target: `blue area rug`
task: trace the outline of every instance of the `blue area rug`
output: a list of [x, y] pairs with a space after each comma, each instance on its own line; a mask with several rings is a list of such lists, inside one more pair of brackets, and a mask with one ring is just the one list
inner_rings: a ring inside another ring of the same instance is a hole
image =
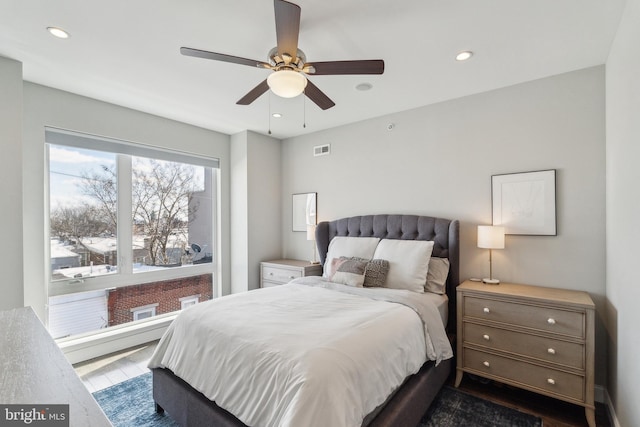
[[[446, 385], [440, 392], [429, 409], [417, 427], [542, 427], [542, 422], [539, 418], [475, 397]], [[152, 396], [152, 377], [150, 372], [92, 394], [115, 427], [177, 427], [176, 423], [166, 413], [162, 415], [156, 413]]]
[[540, 418], [473, 396], [446, 385], [438, 394], [427, 412], [422, 419], [418, 427], [459, 427], [463, 426], [486, 427], [541, 427], [543, 422]]
[[149, 372], [96, 392], [92, 394], [111, 422], [116, 427], [175, 427], [179, 426], [166, 414], [156, 414], [152, 393], [152, 376]]

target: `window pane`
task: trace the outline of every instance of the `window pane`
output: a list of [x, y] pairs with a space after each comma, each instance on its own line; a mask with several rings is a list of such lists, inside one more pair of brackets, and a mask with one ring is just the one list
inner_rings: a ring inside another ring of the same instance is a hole
[[133, 248], [134, 272], [140, 272], [199, 264], [212, 262], [212, 169], [183, 163], [136, 157], [132, 157], [132, 190]]
[[83, 149], [50, 145], [49, 150], [50, 216], [51, 262], [52, 280], [97, 276], [117, 273], [117, 198], [116, 159], [115, 154]]
[[157, 150], [146, 147], [69, 132], [48, 130], [46, 134], [49, 150], [51, 277], [49, 288], [49, 329], [54, 339], [91, 332], [180, 310], [185, 306], [213, 298], [213, 235], [216, 168], [217, 160]]

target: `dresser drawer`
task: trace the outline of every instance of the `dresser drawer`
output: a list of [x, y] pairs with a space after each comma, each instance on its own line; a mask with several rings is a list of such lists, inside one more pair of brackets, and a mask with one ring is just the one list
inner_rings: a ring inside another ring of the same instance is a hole
[[522, 333], [484, 325], [464, 322], [463, 335], [464, 342], [493, 349], [505, 351], [579, 369], [584, 369], [585, 365], [584, 357], [585, 353], [583, 344], [568, 342], [546, 337]]
[[533, 329], [576, 337], [584, 339], [584, 326], [585, 322], [584, 313], [576, 311], [571, 311], [547, 307], [473, 297], [465, 295], [464, 302], [464, 316], [472, 317], [520, 326]]
[[263, 266], [263, 280], [272, 282], [276, 282], [281, 284], [285, 284], [298, 277], [302, 277], [302, 272], [299, 270], [295, 270], [291, 269]]
[[281, 282], [276, 282], [265, 280], [263, 280], [261, 286], [264, 288], [278, 286], [284, 284], [286, 284]]
[[510, 380], [526, 388], [534, 387], [548, 393], [557, 395], [583, 402], [585, 398], [584, 393], [584, 377], [536, 365], [467, 348], [464, 352], [464, 367], [485, 376], [492, 376], [498, 379]]

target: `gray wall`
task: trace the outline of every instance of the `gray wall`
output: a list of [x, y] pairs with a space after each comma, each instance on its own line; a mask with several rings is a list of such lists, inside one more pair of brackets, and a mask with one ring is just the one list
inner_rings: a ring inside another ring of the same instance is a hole
[[248, 193], [248, 154], [247, 131], [231, 135], [230, 154], [230, 172], [231, 176], [230, 191], [230, 223], [232, 239], [230, 243], [231, 257], [231, 275], [230, 294], [248, 290], [249, 271], [248, 262], [249, 244], [248, 229], [249, 206]]
[[281, 180], [281, 145], [279, 140], [249, 131], [245, 131], [231, 136], [231, 217], [232, 239], [231, 243], [232, 263], [232, 277], [231, 294], [259, 288], [259, 262], [280, 258], [282, 242], [280, 202]]
[[45, 126], [49, 126], [120, 139], [162, 148], [174, 149], [193, 154], [197, 154], [220, 158], [221, 167], [219, 187], [221, 202], [216, 233], [221, 236], [221, 246], [218, 251], [221, 257], [216, 282], [223, 288], [229, 288], [229, 275], [220, 275], [229, 271], [229, 136], [107, 103], [31, 83], [24, 82], [24, 132], [22, 144], [23, 161], [22, 166], [24, 208], [24, 257], [25, 261], [24, 276], [24, 305], [31, 305], [41, 318], [45, 320], [46, 286], [48, 261], [45, 250], [49, 245], [45, 232], [46, 206], [45, 148], [44, 133]]
[[640, 366], [638, 362], [640, 350], [640, 311], [637, 306], [640, 299], [640, 287], [637, 268], [640, 257], [639, 243], [640, 239], [640, 192], [638, 188], [640, 181], [640, 169], [637, 164], [640, 158], [640, 56], [628, 53], [637, 51], [637, 44], [640, 39], [640, 0], [627, 0], [625, 12], [622, 19], [606, 65], [607, 165], [607, 326], [610, 338], [609, 349], [610, 374], [608, 388], [621, 426], [640, 426], [640, 394], [638, 387], [640, 380]]
[[[597, 303], [599, 317], [597, 332], [597, 384], [604, 384], [606, 376], [606, 341], [603, 324], [605, 292], [605, 160], [604, 67], [600, 66], [543, 79], [290, 139], [283, 141], [283, 252], [286, 257], [306, 259], [309, 252], [304, 233], [291, 233], [291, 193], [318, 191], [318, 221], [329, 220], [352, 215], [383, 213], [425, 214], [461, 219], [461, 279], [488, 276], [488, 253], [476, 247], [476, 225], [491, 223], [490, 175], [557, 168], [557, 218], [558, 236], [506, 236], [506, 250], [494, 251], [494, 275], [501, 280], [588, 291]], [[312, 146], [331, 143], [331, 156], [313, 157]], [[396, 124], [392, 131], [386, 130], [389, 123]]]
[[260, 261], [272, 260], [279, 257], [282, 250], [281, 207], [281, 190], [282, 186], [281, 175], [281, 142], [273, 138], [252, 132], [248, 132], [250, 152], [248, 167], [250, 172], [248, 183], [249, 215], [248, 231], [249, 237], [249, 250], [248, 255], [249, 275], [248, 288], [253, 289], [258, 288], [260, 275], [259, 266]]
[[0, 310], [8, 309], [22, 306], [24, 297], [22, 247], [23, 249], [22, 232], [22, 113], [23, 108], [22, 71], [22, 64], [0, 56], [0, 145], [2, 152], [0, 159], [0, 197], [2, 201], [2, 209], [0, 209], [0, 223], [2, 227], [2, 245], [0, 245], [0, 257], [2, 272], [2, 296], [0, 300]]

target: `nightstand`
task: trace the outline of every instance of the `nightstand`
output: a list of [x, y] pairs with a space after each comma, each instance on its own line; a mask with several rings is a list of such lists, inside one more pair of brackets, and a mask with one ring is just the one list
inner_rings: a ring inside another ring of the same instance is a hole
[[589, 426], [595, 427], [594, 386], [594, 334], [595, 306], [587, 292], [505, 283], [490, 285], [477, 282], [467, 281], [457, 287], [457, 368], [455, 386], [459, 386], [464, 372], [470, 373], [583, 406]]
[[323, 270], [321, 264], [313, 264], [307, 261], [287, 259], [276, 260], [261, 262], [261, 288], [285, 284], [298, 277], [311, 276], [321, 276]]

